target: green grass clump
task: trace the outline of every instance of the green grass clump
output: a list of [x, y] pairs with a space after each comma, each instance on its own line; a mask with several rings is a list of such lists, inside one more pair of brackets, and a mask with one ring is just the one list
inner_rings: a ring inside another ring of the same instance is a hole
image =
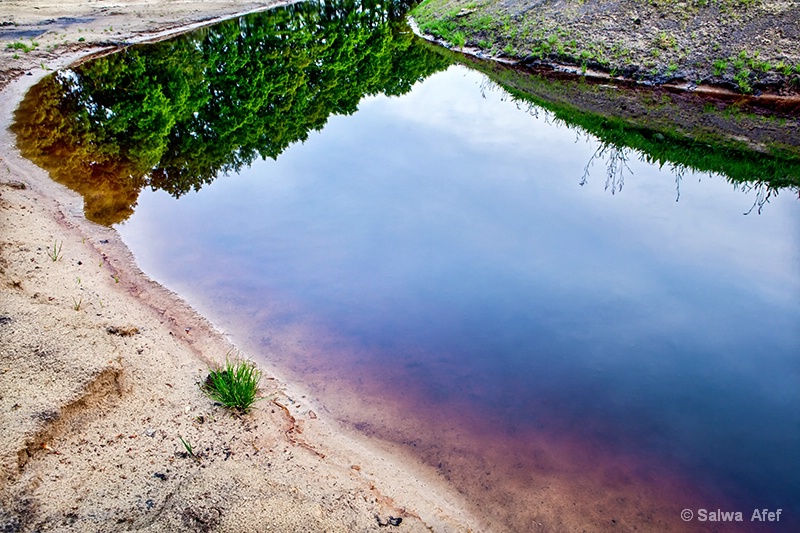
[[11, 43], [7, 43], [6, 48], [17, 50], [21, 50], [27, 53], [33, 50], [39, 46], [39, 43], [35, 41], [31, 41], [31, 44], [29, 45], [21, 41]]
[[225, 365], [216, 369], [212, 369], [205, 381], [203, 388], [206, 393], [211, 399], [220, 403], [226, 407], [242, 414], [248, 412], [257, 399], [257, 394], [259, 390], [259, 384], [262, 374], [255, 364], [249, 361], [226, 359]]

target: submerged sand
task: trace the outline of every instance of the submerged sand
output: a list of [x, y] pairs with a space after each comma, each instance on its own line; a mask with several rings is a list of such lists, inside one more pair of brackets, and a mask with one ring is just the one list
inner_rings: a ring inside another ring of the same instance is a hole
[[[199, 387], [210, 367], [238, 350], [224, 335], [175, 295], [149, 279], [140, 271], [116, 232], [85, 220], [80, 196], [51, 181], [45, 172], [20, 156], [8, 128], [13, 112], [27, 89], [49, 71], [95, 53], [111, 51], [126, 43], [157, 39], [191, 27], [277, 4], [234, 0], [51, 2], [32, 0], [0, 4], [0, 252], [0, 531], [388, 531], [463, 531], [483, 529], [462, 500], [436, 472], [341, 427], [299, 387], [266, 373], [261, 400], [251, 414], [237, 418], [208, 399]], [[39, 45], [26, 54], [5, 45], [34, 39]], [[196, 457], [188, 455], [181, 439], [189, 443]]]

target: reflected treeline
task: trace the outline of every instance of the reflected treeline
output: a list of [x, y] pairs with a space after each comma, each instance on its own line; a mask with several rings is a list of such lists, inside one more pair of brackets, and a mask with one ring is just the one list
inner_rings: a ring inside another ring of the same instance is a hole
[[458, 61], [483, 72], [532, 113], [540, 109], [555, 119], [599, 139], [600, 147], [586, 166], [585, 183], [595, 160], [606, 162], [606, 186], [612, 193], [621, 190], [630, 152], [653, 164], [670, 167], [675, 173], [677, 194], [686, 169], [722, 174], [744, 191], [756, 190], [754, 207], [759, 209], [782, 188], [800, 191], [800, 119], [790, 113], [784, 118], [769, 118], [732, 106], [652, 91], [620, 90], [586, 82], [533, 75], [493, 62], [470, 59], [418, 40], [402, 20], [408, 4], [401, 0], [384, 4], [371, 0], [342, 0], [331, 3], [305, 2], [229, 21], [160, 43], [134, 47], [49, 76], [31, 89], [18, 109], [14, 127], [22, 153], [50, 172], [53, 178], [84, 195], [86, 218], [106, 225], [123, 221], [131, 214], [143, 186], [164, 190], [177, 197], [210, 182], [223, 173], [236, 171], [260, 158], [275, 158], [293, 143], [307, 139], [309, 131], [321, 129], [331, 114], [353, 114], [363, 96], [375, 94], [400, 95], [408, 92], [414, 83]]
[[628, 87], [621, 88], [574, 79], [536, 73], [439, 49], [444, 56], [484, 73], [524, 110], [532, 114], [543, 113], [552, 120], [576, 129], [578, 136], [595, 136], [599, 143], [581, 178], [581, 184], [586, 183], [595, 162], [605, 162], [605, 187], [613, 194], [622, 188], [631, 155], [651, 164], [671, 169], [675, 177], [678, 198], [681, 180], [687, 171], [709, 172], [723, 175], [739, 190], [756, 192], [753, 209], [760, 209], [783, 188], [800, 194], [800, 119], [797, 108], [771, 114], [747, 105], [745, 101], [725, 102], [689, 94]]
[[293, 143], [305, 140], [311, 130], [320, 130], [331, 114], [353, 114], [363, 96], [376, 94], [399, 95], [408, 92], [414, 83], [448, 66], [451, 62], [419, 43], [402, 19], [407, 6], [404, 2], [379, 3], [375, 0], [338, 0], [332, 3], [302, 3], [232, 20], [161, 43], [134, 47], [49, 76], [32, 88], [18, 110], [14, 127], [22, 153], [50, 172], [53, 178], [84, 195], [86, 218], [107, 225], [125, 220], [132, 212], [142, 187], [162, 189], [177, 197], [210, 182], [223, 173], [236, 171], [260, 158], [275, 158]]

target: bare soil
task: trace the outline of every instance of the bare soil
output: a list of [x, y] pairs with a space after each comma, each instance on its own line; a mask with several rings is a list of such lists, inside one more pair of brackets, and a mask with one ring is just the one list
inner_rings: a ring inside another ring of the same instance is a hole
[[447, 41], [476, 49], [479, 55], [509, 59], [528, 65], [551, 65], [558, 68], [564, 65], [605, 72], [612, 77], [653, 85], [684, 82], [691, 86], [712, 85], [740, 93], [794, 95], [800, 91], [800, 4], [791, 0], [428, 0], [413, 12], [423, 30]]

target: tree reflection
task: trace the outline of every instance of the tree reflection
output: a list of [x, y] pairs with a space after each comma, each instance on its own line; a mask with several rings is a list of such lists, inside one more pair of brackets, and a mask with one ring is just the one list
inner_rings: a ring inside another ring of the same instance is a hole
[[[689, 117], [701, 117], [705, 112], [705, 106], [683, 99], [672, 100], [664, 95], [631, 89], [607, 88], [581, 80], [567, 79], [477, 59], [441, 50], [442, 54], [485, 74], [489, 79], [480, 85], [481, 93], [500, 92], [502, 99], [510, 100], [523, 112], [552, 124], [564, 126], [576, 131], [576, 142], [583, 140], [600, 143], [586, 163], [579, 184], [587, 184], [596, 162], [605, 162], [605, 189], [613, 194], [622, 191], [626, 176], [633, 174], [628, 162], [633, 155], [645, 163], [670, 170], [675, 179], [676, 201], [680, 200], [681, 184], [687, 172], [712, 173], [724, 177], [738, 190], [756, 193], [754, 205], [748, 212], [761, 211], [771, 198], [787, 188], [800, 196], [800, 143], [795, 118], [766, 117], [745, 113], [734, 107], [729, 114], [710, 111], [709, 118], [692, 121]], [[724, 133], [708, 126], [722, 123], [728, 126]], [[759, 130], [761, 137], [748, 138], [747, 133], [753, 129]], [[679, 115], [682, 121], [678, 124], [674, 117]]]
[[[590, 133], [584, 130], [587, 140], [594, 138], [599, 144], [587, 163], [579, 183], [583, 186], [588, 183], [592, 167], [596, 161], [604, 161], [606, 169], [604, 188], [612, 194], [622, 191], [626, 175], [634, 175], [628, 164], [631, 154], [638, 154], [640, 161], [663, 168], [666, 164], [675, 181], [676, 202], [680, 200], [682, 182], [687, 172], [709, 172], [722, 175], [739, 191], [756, 193], [753, 205], [745, 214], [755, 211], [760, 214], [765, 205], [784, 188], [800, 195], [800, 161], [793, 155], [782, 156], [756, 151], [746, 151], [728, 146], [714, 146], [687, 138], [669, 137], [657, 132], [649, 132], [633, 127], [626, 128], [616, 125], [612, 128], [598, 128]], [[561, 119], [562, 124], [581, 130], [583, 126]]]
[[634, 174], [628, 165], [628, 150], [606, 142], [601, 142], [584, 168], [584, 173], [580, 181], [581, 186], [585, 185], [588, 181], [591, 166], [596, 159], [605, 160], [606, 166], [606, 179], [604, 189], [614, 195], [617, 191], [621, 192], [624, 185], [624, 179], [625, 171], [631, 174]]
[[739, 188], [746, 192], [754, 191], [755, 196], [753, 204], [744, 214], [749, 216], [755, 209], [760, 215], [765, 205], [768, 204], [773, 195], [777, 196], [778, 191], [764, 182], [759, 181], [754, 183], [747, 183], [741, 184]]
[[84, 195], [86, 217], [107, 226], [128, 219], [144, 186], [164, 190], [177, 197], [213, 181], [220, 173], [235, 172], [258, 158], [277, 158], [290, 144], [307, 139], [309, 131], [322, 129], [331, 114], [353, 114], [363, 96], [376, 94], [399, 95], [408, 92], [416, 82], [448, 66], [451, 62], [419, 44], [401, 18], [407, 6], [403, 1], [388, 2], [341, 0], [330, 3], [301, 3], [226, 22], [166, 42], [132, 48], [45, 78], [29, 92], [17, 112], [14, 128], [22, 153], [50, 172], [53, 178]]
[[[800, 155], [786, 150], [773, 153], [746, 149], [742, 145], [720, 144], [715, 146], [707, 141], [699, 142], [691, 136], [645, 128], [614, 117], [581, 110], [571, 104], [560, 104], [515, 88], [534, 79], [531, 74], [501, 67], [498, 71], [485, 68], [485, 63], [461, 57], [462, 62], [485, 73], [487, 77], [480, 82], [479, 89], [484, 99], [488, 93], [494, 93], [503, 101], [510, 101], [521, 111], [545, 122], [575, 130], [576, 142], [598, 143], [584, 168], [578, 183], [583, 186], [589, 182], [595, 163], [602, 162], [605, 167], [604, 189], [614, 195], [623, 189], [626, 177], [634, 174], [628, 163], [633, 155], [641, 161], [662, 168], [667, 167], [674, 178], [676, 203], [680, 200], [682, 183], [687, 172], [707, 172], [722, 175], [738, 190], [755, 194], [753, 205], [745, 214], [755, 211], [760, 214], [765, 205], [784, 188], [800, 195]], [[534, 80], [538, 84], [559, 88], [558, 82], [541, 77]], [[580, 87], [581, 83], [571, 83], [570, 88]]]

